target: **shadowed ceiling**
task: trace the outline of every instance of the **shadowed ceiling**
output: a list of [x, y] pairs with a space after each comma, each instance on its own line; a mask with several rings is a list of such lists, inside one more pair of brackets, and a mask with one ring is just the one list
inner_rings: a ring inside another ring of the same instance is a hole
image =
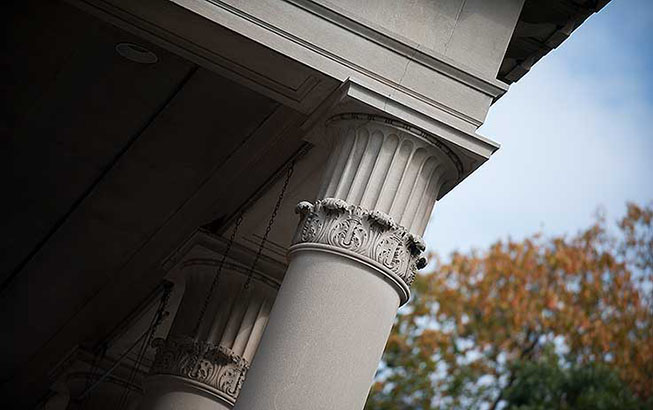
[[[156, 266], [196, 228], [217, 218], [231, 215], [304, 145], [299, 133], [289, 132], [304, 117], [281, 104], [59, 1], [26, 1], [3, 5], [4, 49], [0, 55], [3, 69], [1, 120], [2, 205], [0, 221], [0, 318], [3, 324], [0, 340], [0, 379], [3, 400], [15, 404], [14, 400], [37, 401], [46, 385], [47, 373], [73, 344], [93, 343], [122, 321], [162, 277]], [[139, 64], [116, 53], [117, 43], [136, 43], [158, 55], [156, 64]]]

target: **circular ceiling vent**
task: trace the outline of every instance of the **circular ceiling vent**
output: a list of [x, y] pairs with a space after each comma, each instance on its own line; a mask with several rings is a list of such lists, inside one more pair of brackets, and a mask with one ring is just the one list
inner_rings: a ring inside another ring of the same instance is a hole
[[117, 53], [123, 57], [129, 60], [142, 64], [152, 64], [157, 62], [158, 58], [156, 54], [149, 50], [143, 47], [136, 44], [130, 43], [118, 43], [115, 48]]

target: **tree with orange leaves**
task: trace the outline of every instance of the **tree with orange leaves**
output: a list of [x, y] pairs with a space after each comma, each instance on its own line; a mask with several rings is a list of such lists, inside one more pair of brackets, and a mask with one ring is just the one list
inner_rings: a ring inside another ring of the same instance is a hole
[[[433, 273], [418, 275], [414, 285], [412, 302], [398, 315], [366, 407], [377, 410], [406, 409], [490, 409], [511, 408], [510, 400], [525, 373], [520, 370], [541, 362], [553, 352], [560, 369], [579, 369], [577, 375], [596, 366], [615, 375], [640, 401], [648, 401], [653, 394], [653, 306], [652, 301], [653, 257], [653, 208], [628, 204], [628, 212], [618, 225], [617, 232], [611, 232], [602, 217], [592, 226], [574, 236], [546, 239], [538, 235], [519, 242], [498, 242], [484, 252], [454, 253], [446, 264], [437, 259]], [[530, 376], [544, 373], [530, 370]]]

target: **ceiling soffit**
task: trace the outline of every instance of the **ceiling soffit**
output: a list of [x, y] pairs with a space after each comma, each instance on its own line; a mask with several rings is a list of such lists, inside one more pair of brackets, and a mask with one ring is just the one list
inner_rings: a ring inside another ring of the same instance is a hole
[[199, 14], [192, 13], [171, 1], [151, 0], [143, 0], [135, 2], [130, 0], [67, 0], [72, 4], [110, 23], [163, 47], [196, 64], [246, 86], [295, 110], [304, 113], [310, 113], [328, 93], [337, 87], [337, 82], [310, 68], [269, 48], [256, 43], [223, 26], [214, 23]]

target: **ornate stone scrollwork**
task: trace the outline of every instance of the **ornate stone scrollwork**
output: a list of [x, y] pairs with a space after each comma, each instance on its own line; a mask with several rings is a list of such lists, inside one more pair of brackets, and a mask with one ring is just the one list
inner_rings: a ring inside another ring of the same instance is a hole
[[195, 340], [190, 338], [175, 336], [165, 340], [160, 338], [153, 341], [153, 346], [158, 349], [150, 373], [155, 374], [168, 374], [187, 378], [208, 385], [222, 393], [234, 403], [238, 396], [246, 373], [250, 365], [246, 360], [225, 347]]
[[327, 198], [312, 204], [304, 200], [297, 205], [296, 211], [301, 217], [300, 224], [292, 244], [309, 243], [316, 243], [334, 246], [351, 251], [372, 259], [397, 275], [408, 285], [412, 284], [417, 270], [423, 268], [426, 264], [426, 259], [419, 255], [424, 251], [425, 247], [423, 240], [418, 236], [409, 233], [406, 229], [399, 225], [388, 215], [378, 211], [369, 211], [359, 206], [351, 205], [341, 199]]

